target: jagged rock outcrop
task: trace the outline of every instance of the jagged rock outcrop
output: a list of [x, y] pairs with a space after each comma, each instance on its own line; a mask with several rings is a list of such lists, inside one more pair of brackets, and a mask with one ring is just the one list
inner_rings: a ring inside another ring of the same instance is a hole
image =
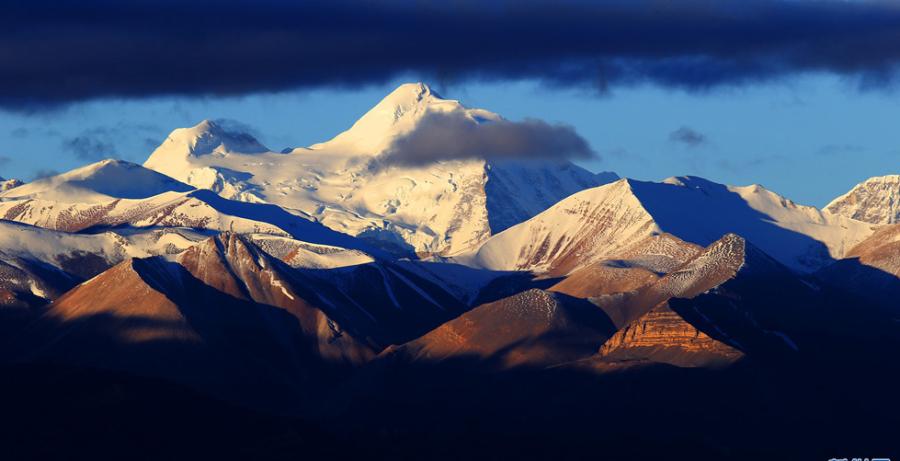
[[0, 193], [4, 192], [9, 190], [20, 186], [24, 184], [21, 180], [15, 179], [5, 179], [0, 176]]
[[703, 333], [665, 305], [659, 305], [620, 330], [600, 347], [598, 355], [608, 362], [651, 362], [667, 363], [683, 367], [727, 365], [741, 358], [744, 354], [740, 351]]
[[900, 223], [900, 175], [887, 175], [883, 176], [870, 178], [854, 187], [847, 193], [835, 199], [825, 207], [827, 211], [872, 224], [889, 224]]

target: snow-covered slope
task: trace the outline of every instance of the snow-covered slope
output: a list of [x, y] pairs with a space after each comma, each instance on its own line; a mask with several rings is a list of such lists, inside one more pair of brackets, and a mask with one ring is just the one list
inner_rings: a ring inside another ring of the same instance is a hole
[[71, 234], [0, 220], [0, 290], [6, 290], [9, 300], [30, 298], [29, 304], [38, 304], [54, 299], [76, 284], [90, 278], [129, 257], [145, 257], [157, 255], [176, 255], [206, 237], [187, 229], [166, 229], [134, 230], [121, 235], [110, 232], [95, 234]]
[[246, 236], [250, 241], [269, 255], [282, 261], [294, 268], [317, 269], [332, 269], [370, 263], [375, 261], [372, 256], [360, 250], [350, 249], [329, 245], [316, 244], [270, 234], [251, 234]]
[[[736, 277], [739, 272], [746, 276], [755, 273], [772, 273], [789, 275], [788, 270], [780, 266], [769, 257], [753, 247], [740, 237], [733, 234], [727, 234], [669, 273], [635, 290], [618, 294], [600, 296], [593, 299], [594, 303], [600, 306], [619, 327], [626, 325], [657, 306], [674, 297], [691, 298]], [[748, 266], [747, 261], [752, 257], [755, 263]]]
[[900, 223], [900, 175], [887, 175], [868, 179], [852, 188], [849, 192], [835, 199], [825, 207], [827, 211], [862, 221], [874, 224], [887, 224]]
[[185, 192], [194, 188], [164, 175], [130, 162], [108, 159], [61, 174], [41, 179], [4, 192], [0, 195], [1, 199], [24, 199], [28, 198], [50, 200], [62, 203], [84, 203], [105, 201], [112, 198], [131, 199], [139, 199], [146, 198], [170, 191]]
[[186, 249], [206, 237], [189, 229], [170, 228], [164, 229], [138, 230], [122, 234], [107, 232], [95, 234], [76, 234], [55, 231], [18, 223], [0, 220], [0, 254], [34, 260], [71, 273], [90, 272], [90, 265], [76, 265], [73, 260], [79, 255], [87, 255], [108, 267], [121, 261], [128, 257], [145, 257], [157, 255], [175, 254]]
[[501, 119], [498, 115], [484, 110], [466, 108], [457, 101], [440, 98], [426, 84], [403, 84], [375, 106], [346, 131], [325, 142], [280, 153], [272, 152], [247, 134], [231, 132], [213, 122], [205, 121], [194, 127], [175, 130], [147, 160], [145, 166], [197, 187], [210, 189], [227, 198], [251, 202], [264, 201], [312, 216], [334, 230], [379, 241], [385, 246], [409, 252], [454, 254], [479, 243], [491, 235], [531, 217], [572, 193], [617, 179], [612, 173], [596, 175], [565, 161], [489, 162], [482, 160], [441, 161], [427, 166], [371, 168], [370, 160], [384, 152], [396, 137], [415, 130], [424, 116], [434, 113], [453, 113], [475, 124]]
[[[0, 218], [29, 224], [55, 230], [74, 232], [97, 226], [114, 226], [127, 223], [138, 227], [159, 226], [192, 227], [219, 229], [234, 225], [233, 220], [226, 219], [204, 202], [203, 197], [211, 195], [136, 164], [115, 160], [104, 160], [64, 173], [39, 180], [10, 190], [0, 194]], [[242, 221], [238, 226], [245, 231], [253, 231], [253, 226]], [[274, 232], [276, 226], [268, 226]]]
[[190, 192], [167, 192], [145, 199], [109, 199], [105, 201], [71, 202], [67, 203], [44, 199], [19, 198], [0, 201], [0, 218], [30, 224], [49, 229], [72, 232], [101, 227], [112, 227], [125, 224], [136, 227], [187, 227], [212, 230], [233, 230], [245, 233], [270, 233], [289, 236], [288, 231], [268, 222], [252, 213], [245, 216], [234, 215], [219, 209], [218, 205], [229, 202], [208, 192], [195, 190]]
[[580, 267], [642, 247], [642, 240], [664, 232], [690, 243], [706, 246], [730, 231], [741, 235], [792, 269], [802, 272], [810, 272], [841, 256], [850, 248], [872, 233], [871, 225], [797, 204], [757, 185], [742, 187], [726, 186], [695, 177], [679, 177], [656, 183], [626, 179], [575, 194], [533, 218], [492, 237], [476, 250], [456, 257], [455, 261], [472, 266], [498, 270], [526, 270], [564, 274]]
[[208, 231], [232, 231], [244, 234], [267, 234], [298, 239], [311, 244], [331, 246], [368, 252], [368, 247], [358, 239], [334, 231], [301, 215], [292, 214], [275, 205], [228, 200], [208, 190], [198, 190], [142, 166], [125, 162], [108, 160], [100, 162], [14, 189], [0, 195], [0, 219], [20, 222], [48, 229], [70, 232], [115, 228], [123, 226], [137, 228], [164, 228], [168, 227], [189, 228]]

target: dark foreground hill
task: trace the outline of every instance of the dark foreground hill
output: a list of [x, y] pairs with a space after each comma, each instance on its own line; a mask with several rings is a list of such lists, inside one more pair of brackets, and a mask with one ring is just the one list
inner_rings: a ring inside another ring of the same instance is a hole
[[229, 405], [166, 382], [94, 370], [44, 365], [4, 367], [0, 396], [4, 417], [0, 437], [5, 459], [675, 459], [827, 459], [837, 456], [896, 456], [898, 417], [895, 384], [897, 366], [888, 361], [835, 357], [833, 361], [763, 364], [747, 360], [725, 370], [687, 369], [660, 365], [600, 376], [575, 369], [516, 369], [497, 372], [463, 359], [410, 367], [385, 364], [369, 370], [325, 397], [333, 412], [302, 418], [275, 417]]

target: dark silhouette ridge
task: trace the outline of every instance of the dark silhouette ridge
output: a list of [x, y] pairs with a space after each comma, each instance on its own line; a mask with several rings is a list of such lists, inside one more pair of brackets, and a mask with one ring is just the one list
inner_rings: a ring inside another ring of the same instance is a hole
[[0, 365], [0, 402], [5, 416], [0, 423], [0, 445], [4, 459], [93, 459], [102, 460], [125, 459], [145, 460], [248, 459], [284, 459], [299, 453], [314, 459], [323, 459], [337, 441], [320, 428], [302, 421], [260, 413], [227, 403], [169, 381], [61, 364], [34, 363], [15, 365]]
[[887, 351], [852, 361], [841, 357], [771, 363], [748, 359], [724, 370], [687, 369], [654, 365], [599, 376], [573, 368], [536, 369], [524, 367], [498, 372], [480, 360], [460, 358], [438, 364], [380, 363], [318, 396], [325, 411], [299, 418], [275, 417], [237, 408], [156, 380], [85, 369], [43, 364], [3, 368], [14, 378], [0, 382], [0, 401], [6, 410], [0, 444], [24, 455], [100, 453], [104, 460], [128, 452], [134, 459], [151, 459], [163, 452], [178, 460], [217, 453], [227, 458], [285, 459], [313, 453], [333, 459], [509, 459], [660, 459], [817, 459], [838, 452], [874, 452], [888, 456], [896, 449], [894, 429], [900, 420], [895, 392], [891, 379], [861, 379], [861, 375], [897, 376], [897, 365]]

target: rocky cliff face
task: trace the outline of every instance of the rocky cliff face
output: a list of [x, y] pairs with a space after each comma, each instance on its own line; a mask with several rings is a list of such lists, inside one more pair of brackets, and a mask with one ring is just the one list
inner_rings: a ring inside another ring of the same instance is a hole
[[744, 353], [710, 337], [692, 325], [666, 306], [658, 306], [620, 330], [600, 348], [598, 356], [601, 360], [614, 362], [647, 361], [689, 367], [726, 365], [741, 358]]
[[825, 207], [827, 211], [845, 216], [861, 221], [873, 224], [891, 224], [900, 222], [900, 175], [888, 175], [879, 177], [873, 177], [857, 185], [847, 193], [835, 199]]
[[4, 192], [9, 190], [20, 186], [24, 184], [21, 180], [15, 179], [6, 179], [0, 178], [0, 192]]
[[849, 259], [858, 259], [861, 263], [878, 269], [888, 274], [900, 277], [900, 224], [890, 225], [881, 228], [872, 236], [850, 250], [846, 256]]

